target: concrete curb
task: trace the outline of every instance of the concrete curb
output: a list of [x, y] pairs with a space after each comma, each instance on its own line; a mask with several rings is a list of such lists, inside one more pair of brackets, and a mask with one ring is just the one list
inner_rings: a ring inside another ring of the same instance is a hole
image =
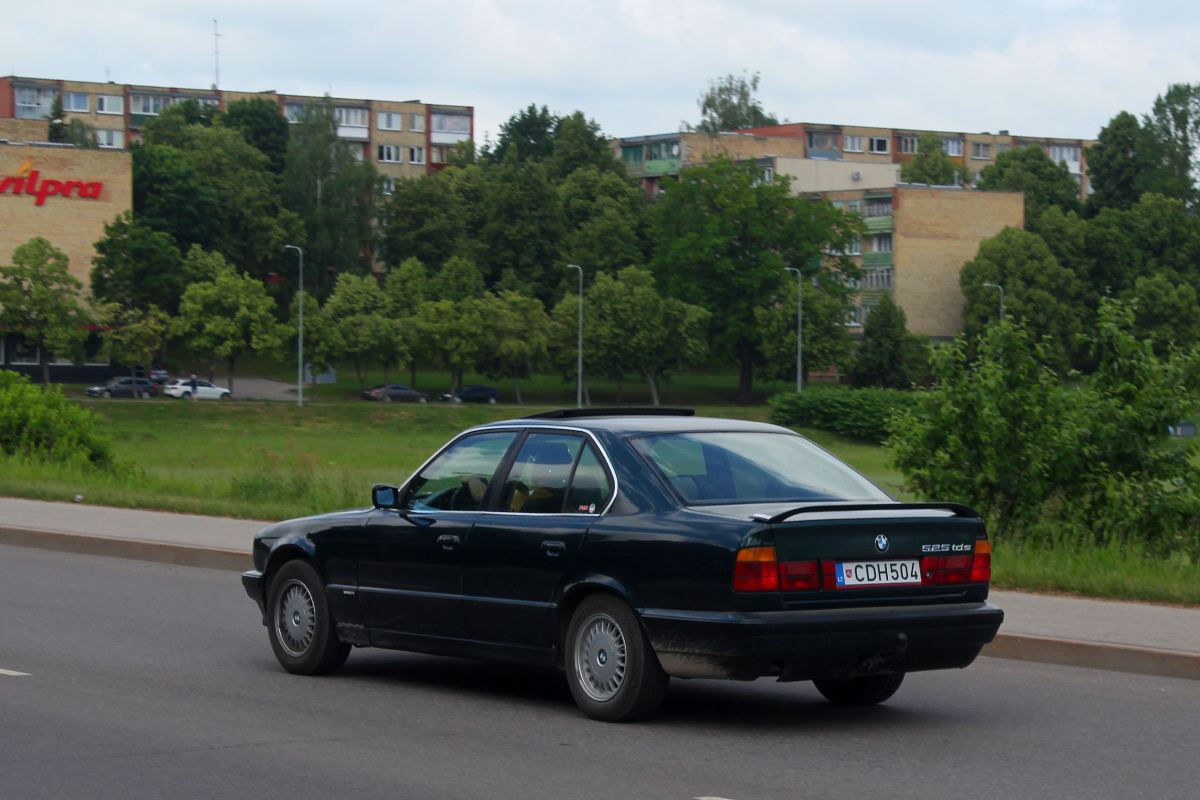
[[83, 554], [114, 557], [204, 568], [244, 571], [253, 568], [251, 553], [166, 543], [144, 541], [0, 526], [0, 544], [4, 544]]
[[[1200, 680], [1200, 654], [1104, 643], [1056, 639], [1031, 635], [998, 633], [993, 642], [983, 647], [982, 656], [1184, 679]], [[192, 567], [242, 571], [252, 568], [252, 558], [248, 552], [59, 532], [0, 526], [0, 543], [64, 552], [123, 558]]]
[[982, 656], [1028, 661], [1165, 677], [1200, 680], [1200, 654], [1189, 653], [1108, 643], [1055, 639], [1030, 635], [998, 633], [993, 642], [983, 648]]

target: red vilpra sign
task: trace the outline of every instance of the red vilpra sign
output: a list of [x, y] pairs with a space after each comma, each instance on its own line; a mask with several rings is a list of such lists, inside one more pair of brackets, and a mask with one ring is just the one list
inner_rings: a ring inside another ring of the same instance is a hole
[[48, 196], [70, 197], [73, 191], [78, 197], [92, 199], [100, 197], [104, 184], [99, 182], [65, 181], [50, 179], [40, 179], [40, 173], [33, 169], [30, 161], [26, 161], [15, 176], [0, 178], [0, 194], [7, 192], [18, 195], [22, 194], [34, 196], [36, 205], [43, 206]]

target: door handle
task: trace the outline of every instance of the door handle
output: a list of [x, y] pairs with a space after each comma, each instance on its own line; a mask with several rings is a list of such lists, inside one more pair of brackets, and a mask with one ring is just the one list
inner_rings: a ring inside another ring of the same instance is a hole
[[439, 536], [436, 542], [442, 546], [444, 550], [451, 550], [460, 543], [460, 537], [456, 535], [447, 535], [449, 534]]
[[546, 551], [549, 556], [557, 556], [566, 551], [566, 546], [565, 542], [553, 540], [545, 540], [541, 543], [542, 549]]

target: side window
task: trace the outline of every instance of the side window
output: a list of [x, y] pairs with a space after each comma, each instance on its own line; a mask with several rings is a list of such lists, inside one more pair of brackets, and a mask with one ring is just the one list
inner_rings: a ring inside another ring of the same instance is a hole
[[566, 513], [578, 513], [591, 514], [598, 513], [604, 508], [612, 494], [612, 485], [593, 447], [589, 442], [585, 447], [578, 461], [572, 481], [565, 508]]
[[489, 482], [517, 434], [513, 432], [480, 433], [463, 439], [445, 451], [426, 467], [411, 483], [406, 494], [404, 508], [416, 511], [444, 510], [467, 511], [478, 511], [484, 499]]
[[506, 480], [497, 510], [509, 512], [538, 513], [562, 513], [572, 468], [583, 442], [580, 437], [564, 434], [532, 433], [526, 439], [521, 448]]

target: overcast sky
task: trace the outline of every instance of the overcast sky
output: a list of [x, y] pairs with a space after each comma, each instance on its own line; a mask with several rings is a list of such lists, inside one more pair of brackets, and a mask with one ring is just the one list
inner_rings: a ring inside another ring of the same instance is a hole
[[220, 86], [229, 89], [473, 105], [478, 141], [518, 110], [533, 102], [563, 114], [580, 108], [613, 137], [678, 131], [681, 120], [698, 121], [697, 98], [711, 78], [744, 71], [761, 73], [760, 98], [767, 111], [797, 121], [978, 132], [1006, 129], [1027, 135], [1090, 138], [1120, 109], [1142, 114], [1171, 82], [1200, 83], [1200, 2], [1177, 0], [1108, 3], [1103, 0], [872, 0], [868, 2], [789, 0], [381, 0], [343, 5], [312, 0], [108, 0], [43, 0], [8, 9], [0, 23], [0, 68], [4, 74], [201, 88], [214, 83], [213, 18], [220, 24]]

